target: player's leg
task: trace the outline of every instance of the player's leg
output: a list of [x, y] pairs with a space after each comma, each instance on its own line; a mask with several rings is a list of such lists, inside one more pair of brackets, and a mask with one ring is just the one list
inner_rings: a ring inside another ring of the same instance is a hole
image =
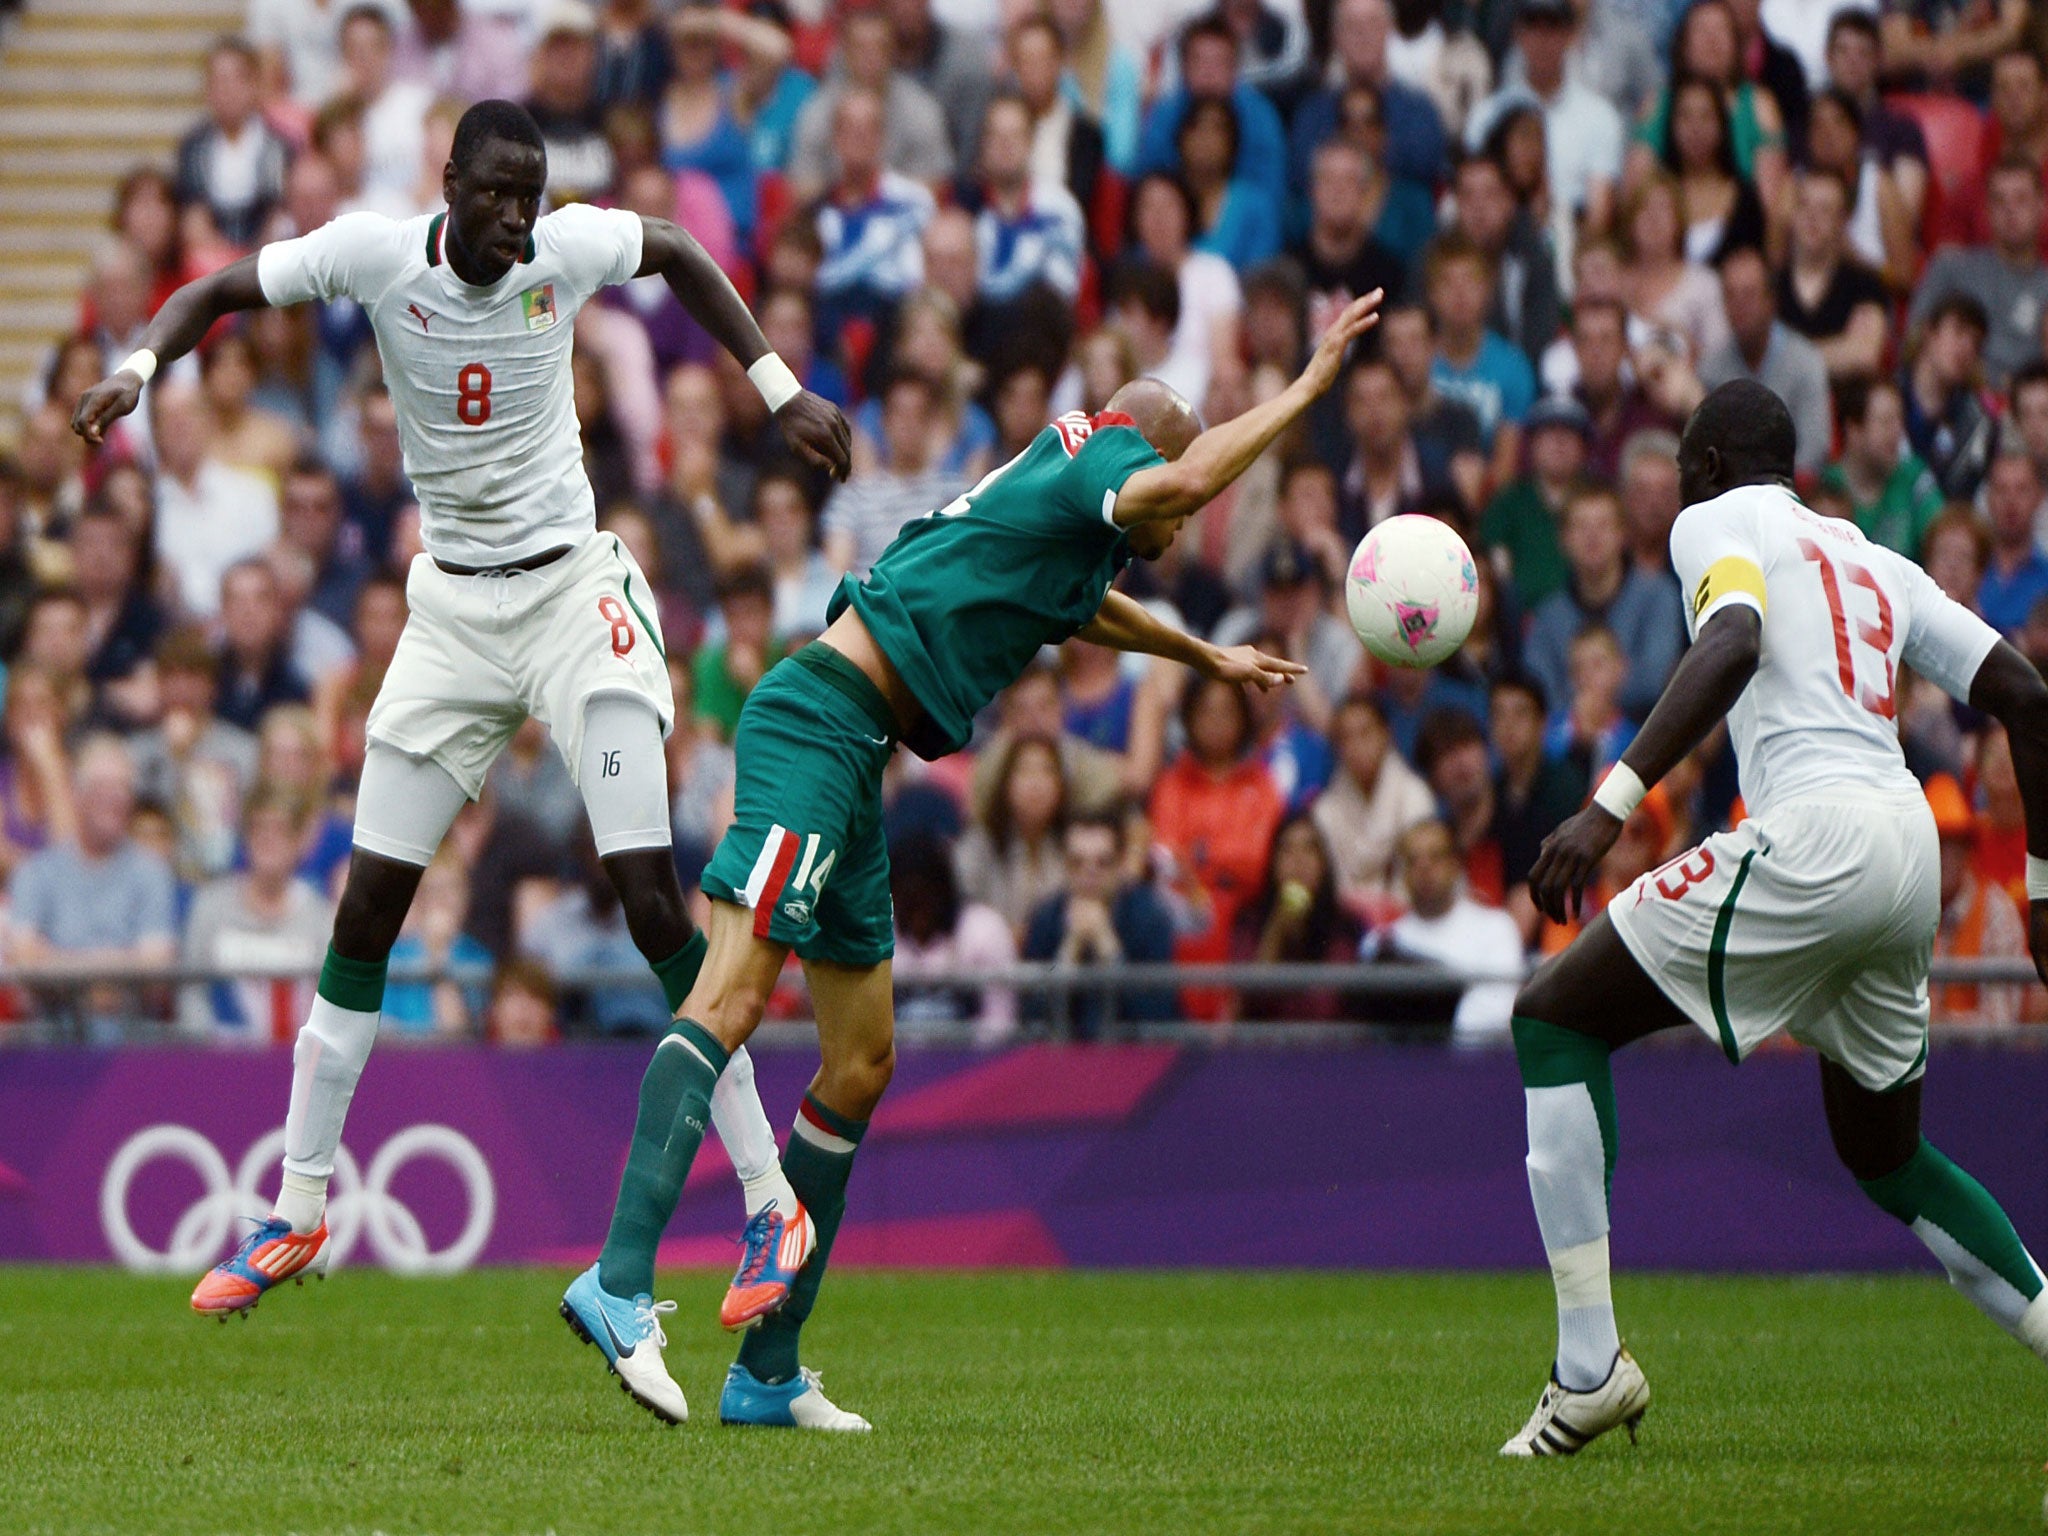
[[1613, 1050], [1646, 1035], [1688, 1022], [1636, 960], [1603, 911], [1565, 952], [1554, 958], [1523, 987], [1515, 1006], [1513, 1038], [1525, 1091], [1530, 1191], [1558, 1299], [1558, 1342], [1552, 1381], [1525, 1430], [1502, 1449], [1509, 1455], [1571, 1454], [1601, 1430], [1639, 1415], [1648, 1395], [1639, 1370], [1621, 1349], [1611, 1298], [1608, 1202], [1617, 1144], [1610, 1057]]
[[1823, 1097], [1830, 1134], [1840, 1159], [1876, 1205], [1907, 1224], [1943, 1265], [1953, 1285], [1989, 1317], [2042, 1357], [2048, 1360], [2048, 1311], [2042, 1271], [2020, 1240], [2004, 1210], [1977, 1181], [1942, 1154], [1921, 1133], [1921, 1077], [1883, 1092], [1865, 1088], [1842, 1066], [1822, 1056], [1820, 1066]]
[[252, 1307], [268, 1287], [308, 1269], [325, 1270], [325, 1199], [350, 1102], [377, 1034], [388, 959], [421, 876], [467, 796], [455, 779], [441, 766], [372, 741], [366, 753], [350, 867], [309, 1016], [295, 1041], [292, 1089], [287, 1109], [284, 1166], [280, 1194], [271, 1218], [251, 1233], [235, 1254], [204, 1277], [191, 1299], [195, 1309], [223, 1314]]

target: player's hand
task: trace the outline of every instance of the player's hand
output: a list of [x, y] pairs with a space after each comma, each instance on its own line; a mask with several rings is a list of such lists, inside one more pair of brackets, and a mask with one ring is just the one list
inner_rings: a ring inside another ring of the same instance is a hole
[[1551, 921], [1562, 925], [1581, 914], [1584, 890], [1620, 832], [1624, 823], [1601, 806], [1590, 804], [1560, 825], [1544, 842], [1529, 877], [1530, 896], [1540, 912]]
[[804, 390], [784, 404], [776, 416], [788, 441], [807, 459], [825, 469], [837, 480], [846, 481], [851, 467], [851, 430], [839, 409], [809, 390]]
[[2048, 900], [2035, 900], [2029, 902], [2028, 923], [2029, 948], [2038, 974], [2044, 983], [2048, 983]]
[[1349, 347], [1377, 323], [1385, 290], [1377, 288], [1346, 306], [1322, 337], [1300, 379], [1314, 395], [1321, 395], [1334, 384], [1340, 372]]
[[135, 410], [143, 385], [139, 377], [131, 370], [123, 369], [86, 390], [80, 397], [72, 419], [72, 430], [91, 444], [97, 446], [103, 443], [105, 428]]
[[1227, 648], [1209, 646], [1198, 669], [1205, 678], [1236, 684], [1251, 684], [1265, 690], [1291, 685], [1295, 678], [1306, 674], [1307, 668], [1302, 664], [1269, 655], [1250, 645], [1241, 645]]

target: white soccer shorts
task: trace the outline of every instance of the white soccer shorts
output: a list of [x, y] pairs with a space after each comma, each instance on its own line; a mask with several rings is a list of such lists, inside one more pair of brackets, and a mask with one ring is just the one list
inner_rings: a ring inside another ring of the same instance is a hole
[[615, 535], [599, 532], [555, 562], [532, 572], [460, 577], [441, 571], [426, 554], [415, 557], [406, 583], [410, 616], [367, 721], [368, 738], [440, 764], [472, 799], [480, 792], [491, 764], [529, 713], [549, 728], [572, 774], [579, 776], [585, 704], [600, 693], [644, 698], [656, 712], [664, 737], [673, 726], [674, 703], [653, 596], [644, 574]]
[[1671, 1001], [1737, 1062], [1781, 1028], [1841, 1066], [1863, 1087], [1879, 1092], [1908, 1083], [1924, 1069], [1929, 1005], [1928, 972], [1939, 915], [1939, 848], [1933, 821], [1923, 796], [1845, 794], [1779, 805], [1707, 840], [1640, 878], [1611, 902], [1607, 912], [1628, 949]]

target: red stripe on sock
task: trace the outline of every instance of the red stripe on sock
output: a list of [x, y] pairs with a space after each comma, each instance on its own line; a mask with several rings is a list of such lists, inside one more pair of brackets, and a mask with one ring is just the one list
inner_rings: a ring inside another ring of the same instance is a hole
[[777, 853], [755, 909], [754, 933], [757, 938], [768, 939], [774, 908], [781, 896], [795, 857], [797, 840], [796, 834], [784, 831]]

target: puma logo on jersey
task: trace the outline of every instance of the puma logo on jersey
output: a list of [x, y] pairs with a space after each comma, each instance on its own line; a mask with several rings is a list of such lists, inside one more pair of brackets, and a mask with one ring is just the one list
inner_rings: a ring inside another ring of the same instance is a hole
[[429, 332], [429, 324], [434, 312], [422, 310], [416, 303], [408, 303], [407, 308], [408, 312], [418, 319], [424, 334]]

